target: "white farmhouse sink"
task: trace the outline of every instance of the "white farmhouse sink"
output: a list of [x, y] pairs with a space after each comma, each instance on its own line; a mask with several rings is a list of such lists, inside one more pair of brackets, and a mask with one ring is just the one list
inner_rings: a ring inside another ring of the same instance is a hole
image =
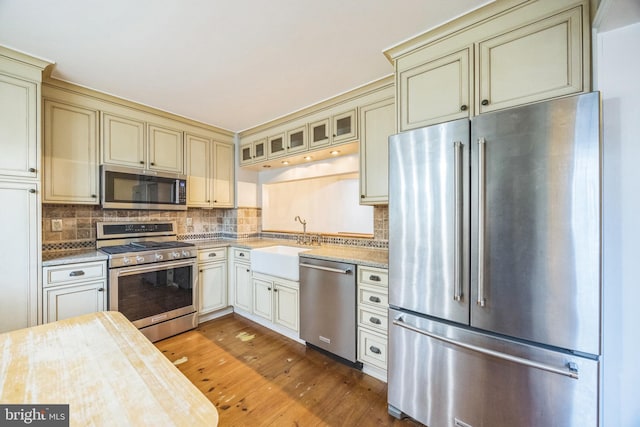
[[262, 273], [295, 281], [299, 281], [299, 263], [298, 254], [309, 249], [297, 247], [281, 245], [273, 246], [255, 249], [251, 250], [251, 268], [253, 272]]

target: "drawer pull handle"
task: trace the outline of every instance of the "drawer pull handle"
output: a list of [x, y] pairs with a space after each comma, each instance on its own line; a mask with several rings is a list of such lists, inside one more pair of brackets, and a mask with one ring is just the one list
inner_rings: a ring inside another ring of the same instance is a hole
[[372, 302], [376, 303], [380, 303], [381, 301], [382, 300], [378, 297], [374, 296], [370, 296], [369, 299]]
[[372, 281], [376, 282], [380, 282], [381, 280], [380, 276], [376, 275], [370, 275], [369, 278]]
[[85, 275], [85, 272], [82, 270], [77, 270], [69, 273], [69, 276], [72, 277], [76, 277]]
[[244, 257], [245, 255], [242, 251], [240, 254], [239, 252], [239, 257]]
[[370, 317], [370, 322], [374, 324], [379, 325], [381, 324], [381, 320], [377, 318], [373, 317]]
[[209, 252], [208, 257], [215, 257], [218, 255], [214, 252], [210, 253]]
[[381, 354], [381, 350], [378, 348], [374, 346], [370, 346], [369, 350], [373, 353], [378, 355]]

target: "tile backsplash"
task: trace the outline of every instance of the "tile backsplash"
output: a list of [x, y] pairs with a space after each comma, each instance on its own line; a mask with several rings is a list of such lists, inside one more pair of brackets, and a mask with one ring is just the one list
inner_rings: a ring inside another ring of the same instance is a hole
[[[104, 221], [138, 221], [167, 220], [176, 221], [178, 238], [183, 240], [221, 237], [242, 239], [261, 236], [261, 208], [213, 209], [191, 209], [184, 211], [115, 210], [103, 209], [99, 206], [42, 204], [42, 217], [43, 251], [64, 250], [95, 247], [96, 233], [96, 223]], [[374, 239], [363, 240], [367, 246], [386, 247], [388, 240], [388, 206], [375, 206], [374, 211]], [[59, 223], [61, 219], [62, 227], [54, 232], [54, 222]], [[340, 244], [340, 240], [334, 239], [330, 242]]]

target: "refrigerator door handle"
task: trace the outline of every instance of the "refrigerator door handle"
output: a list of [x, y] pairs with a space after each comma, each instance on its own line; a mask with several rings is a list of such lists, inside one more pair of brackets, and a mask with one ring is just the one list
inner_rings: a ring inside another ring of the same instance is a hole
[[454, 217], [454, 291], [453, 300], [460, 301], [462, 297], [462, 287], [461, 268], [462, 264], [461, 260], [462, 230], [463, 223], [462, 219], [463, 215], [462, 210], [463, 210], [462, 187], [463, 180], [461, 176], [462, 170], [461, 164], [463, 143], [459, 141], [454, 142], [454, 195], [455, 202]]
[[478, 224], [478, 271], [477, 286], [478, 294], [476, 303], [481, 307], [485, 307], [486, 301], [484, 297], [484, 244], [485, 232], [484, 228], [485, 224], [485, 146], [485, 138], [479, 138], [478, 141]]
[[565, 376], [575, 379], [579, 379], [577, 363], [568, 361], [567, 366], [568, 370], [564, 370], [542, 363], [537, 362], [485, 348], [462, 342], [452, 339], [424, 330], [405, 322], [403, 314], [395, 318], [392, 322], [395, 325], [429, 337], [443, 342], [475, 352], [534, 368]]

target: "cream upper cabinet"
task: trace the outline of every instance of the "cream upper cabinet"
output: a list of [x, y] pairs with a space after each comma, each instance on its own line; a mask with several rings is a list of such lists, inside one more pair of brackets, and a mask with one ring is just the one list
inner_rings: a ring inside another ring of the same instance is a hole
[[[444, 55], [410, 68], [404, 69], [398, 72], [398, 79], [400, 106], [400, 130], [406, 130], [457, 119], [469, 116], [471, 99], [471, 73], [470, 49], [466, 48], [454, 53]], [[430, 56], [428, 51], [425, 56]]]
[[158, 125], [149, 124], [147, 130], [149, 152], [148, 157], [148, 169], [153, 170], [179, 173], [183, 173], [183, 153], [184, 147], [182, 131]]
[[332, 144], [341, 144], [356, 140], [358, 136], [357, 119], [357, 113], [355, 108], [342, 113], [332, 116]]
[[254, 141], [241, 145], [240, 152], [240, 165], [245, 166], [259, 161], [266, 160], [267, 150], [266, 152], [267, 140], [265, 139], [261, 139]]
[[185, 172], [188, 178], [188, 185], [187, 206], [192, 207], [201, 207], [205, 208], [216, 207], [233, 207], [235, 203], [234, 162], [234, 145], [220, 142], [207, 137], [187, 133], [185, 137], [186, 145]]
[[309, 132], [310, 136], [309, 147], [314, 148], [321, 147], [330, 145], [331, 141], [330, 137], [331, 135], [331, 130], [330, 125], [331, 121], [328, 117], [311, 123], [309, 125]]
[[234, 207], [235, 203], [235, 177], [234, 146], [230, 144], [214, 141], [213, 146], [213, 158], [212, 162], [213, 166], [213, 207], [228, 208]]
[[211, 207], [211, 157], [212, 143], [211, 139], [187, 133], [185, 136], [186, 149], [185, 147], [185, 171], [188, 180], [187, 191], [187, 205], [190, 207]]
[[339, 113], [327, 118], [322, 119], [309, 123], [309, 132], [310, 136], [309, 145], [310, 148], [318, 148], [328, 146], [334, 144], [341, 144], [350, 142], [356, 140], [358, 136], [357, 127], [357, 116], [356, 109], [352, 109], [347, 111]]
[[482, 113], [549, 98], [577, 93], [584, 90], [583, 72], [590, 72], [582, 69], [582, 36], [583, 28], [581, 7], [576, 7], [569, 10], [477, 43], [479, 59], [478, 73], [476, 77], [478, 90], [478, 111]]
[[0, 175], [27, 178], [37, 178], [39, 160], [38, 140], [37, 133], [39, 128], [38, 121], [38, 114], [39, 96], [37, 83], [2, 74], [0, 69], [0, 153]]
[[98, 153], [98, 112], [90, 109], [49, 100], [44, 100], [44, 140], [43, 151], [44, 187], [43, 202], [51, 203], [98, 204], [99, 184]]
[[285, 132], [268, 137], [267, 140], [267, 158], [273, 158], [283, 156], [286, 154], [286, 147]]
[[104, 163], [166, 172], [183, 173], [183, 153], [184, 147], [183, 132], [177, 129], [149, 123], [129, 117], [125, 117], [105, 112], [102, 116], [102, 159]]
[[287, 131], [286, 135], [287, 143], [287, 153], [290, 154], [308, 150], [307, 129], [306, 125], [304, 125]]
[[141, 121], [136, 120], [107, 113], [102, 113], [102, 159], [104, 163], [140, 168], [145, 166], [145, 123]]
[[396, 77], [398, 130], [403, 131], [514, 106], [582, 92], [590, 91], [590, 58], [589, 1], [558, 0], [554, 2], [520, 2], [512, 0], [490, 4], [472, 13], [390, 49], [386, 54], [395, 61]]
[[395, 105], [394, 98], [390, 98], [360, 108], [360, 204], [388, 204], [388, 137], [395, 133]]

